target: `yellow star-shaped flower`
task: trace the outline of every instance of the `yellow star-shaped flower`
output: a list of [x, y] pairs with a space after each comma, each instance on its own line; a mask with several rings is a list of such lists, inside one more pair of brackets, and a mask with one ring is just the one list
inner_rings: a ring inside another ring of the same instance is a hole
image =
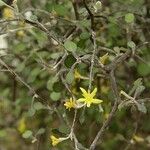
[[55, 146], [60, 142], [60, 139], [55, 137], [56, 136], [51, 135], [53, 136], [50, 136], [51, 142], [52, 140], [52, 145]]
[[79, 102], [83, 102], [88, 106], [86, 107], [90, 107], [92, 103], [95, 104], [99, 104], [103, 102], [103, 100], [97, 99], [93, 97], [96, 95], [97, 89], [96, 87], [90, 94], [90, 91], [87, 92], [86, 90], [80, 87], [80, 89], [82, 92], [82, 94], [84, 98], [81, 98], [76, 101]]
[[53, 135], [51, 135], [50, 138], [52, 142], [52, 146], [55, 146], [59, 143], [70, 138], [68, 137], [70, 136], [66, 137], [57, 138]]
[[74, 101], [71, 97], [69, 100], [65, 102], [64, 107], [65, 105], [66, 109], [69, 109], [69, 112], [71, 108], [76, 108], [76, 106], [75, 99]]

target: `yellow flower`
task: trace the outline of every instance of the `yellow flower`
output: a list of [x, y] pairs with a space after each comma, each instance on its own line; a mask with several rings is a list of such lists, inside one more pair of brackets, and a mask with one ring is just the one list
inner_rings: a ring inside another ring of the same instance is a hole
[[8, 19], [13, 19], [14, 17], [14, 13], [12, 9], [8, 8], [4, 8], [3, 13], [3, 18]]
[[21, 118], [21, 119], [18, 124], [18, 131], [21, 133], [25, 133], [23, 132], [27, 129], [26, 128], [25, 118]]
[[100, 61], [103, 65], [107, 63], [106, 62], [109, 58], [109, 56], [107, 52], [106, 54], [99, 58], [101, 59], [99, 59]]
[[93, 103], [94, 104], [99, 104], [103, 102], [103, 100], [97, 99], [94, 98], [95, 94], [96, 96], [97, 88], [94, 89], [93, 92], [90, 93], [90, 91], [87, 92], [86, 90], [80, 87], [80, 88], [82, 92], [82, 94], [84, 98], [81, 98], [76, 101], [79, 102], [83, 102], [88, 106], [86, 107], [91, 107], [89, 106]]
[[136, 135], [134, 135], [133, 138], [135, 141], [141, 143], [139, 142], [144, 142], [144, 141], [143, 137]]
[[86, 77], [81, 75], [78, 71], [79, 70], [75, 69], [74, 76], [76, 79], [90, 79]]
[[69, 139], [69, 135], [68, 137], [61, 138], [57, 138], [53, 135], [51, 135], [50, 138], [52, 142], [52, 146], [56, 146], [57, 144], [65, 140]]
[[74, 101], [71, 97], [69, 100], [65, 102], [64, 107], [65, 105], [66, 109], [69, 109], [69, 112], [71, 108], [76, 108], [76, 106], [75, 99]]
[[55, 146], [56, 146], [60, 141], [61, 143], [60, 138], [56, 138], [56, 137], [52, 135], [51, 137], [50, 135], [51, 142], [52, 140], [52, 145]]

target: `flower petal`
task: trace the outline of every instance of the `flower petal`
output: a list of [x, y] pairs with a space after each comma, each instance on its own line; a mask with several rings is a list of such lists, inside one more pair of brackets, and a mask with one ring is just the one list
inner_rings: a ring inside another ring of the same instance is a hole
[[86, 103], [88, 108], [89, 106], [90, 108], [91, 103], [92, 102], [88, 102]]
[[87, 100], [85, 98], [81, 98], [76, 101], [78, 102], [85, 102]]
[[91, 95], [93, 97], [96, 95], [97, 89], [96, 87], [92, 92]]
[[81, 92], [82, 90], [82, 94], [85, 98], [87, 94], [88, 94], [84, 88], [80, 87]]
[[103, 100], [98, 99], [94, 99], [93, 98], [92, 103], [97, 104], [99, 104], [103, 102]]

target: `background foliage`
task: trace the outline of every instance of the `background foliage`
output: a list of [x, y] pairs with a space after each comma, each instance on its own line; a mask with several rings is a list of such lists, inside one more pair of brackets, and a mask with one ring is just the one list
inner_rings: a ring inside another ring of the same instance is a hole
[[[105, 67], [116, 67], [115, 76], [118, 90], [118, 94], [122, 89], [129, 95], [135, 92], [139, 102], [137, 106], [122, 95], [117, 112], [104, 133], [102, 140], [97, 143], [96, 149], [109, 150], [121, 149], [142, 150], [146, 150], [150, 149], [150, 120], [149, 116], [150, 86], [150, 48], [149, 44], [150, 40], [150, 2], [147, 0], [102, 0], [102, 7], [94, 1], [85, 1], [88, 7], [94, 16], [94, 24], [91, 24], [92, 19], [84, 3], [80, 0], [75, 1], [67, 0], [18, 0], [17, 2], [7, 1], [0, 1], [1, 14], [0, 27], [0, 90], [0, 150], [23, 150], [30, 149], [42, 150], [55, 149], [68, 150], [75, 149], [73, 141], [67, 140], [59, 144], [53, 149], [50, 139], [50, 135], [55, 135], [59, 137], [67, 135], [70, 131], [65, 121], [72, 123], [74, 112], [74, 108], [70, 111], [66, 110], [63, 103], [73, 95], [77, 98], [81, 97], [80, 87], [88, 89], [90, 77], [90, 67], [92, 63], [91, 58], [93, 54], [93, 40], [91, 34], [92, 29], [96, 34], [96, 43], [97, 49], [94, 58], [94, 63], [92, 81], [92, 89], [98, 87], [97, 97], [104, 100], [101, 106], [97, 106], [92, 105], [90, 108], [83, 108], [78, 110], [74, 131], [79, 142], [83, 145], [88, 148], [91, 144], [102, 125], [109, 115], [115, 100], [109, 77], [109, 73]], [[124, 59], [120, 57], [129, 51], [128, 57]], [[14, 7], [13, 11], [9, 6]], [[105, 54], [106, 58], [101, 59]], [[7, 2], [8, 6], [2, 2]]]

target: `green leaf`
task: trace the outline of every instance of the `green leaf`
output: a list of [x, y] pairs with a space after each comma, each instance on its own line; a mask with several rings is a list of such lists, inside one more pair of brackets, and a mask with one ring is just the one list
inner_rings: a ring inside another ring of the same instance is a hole
[[16, 71], [18, 72], [22, 72], [23, 71], [25, 67], [25, 63], [19, 63], [17, 66]]
[[35, 110], [39, 110], [45, 108], [42, 103], [38, 102], [35, 102], [33, 107], [34, 107]]
[[49, 90], [53, 90], [53, 84], [58, 81], [58, 77], [54, 76], [55, 77], [52, 77], [48, 80], [47, 85], [47, 89]]
[[50, 94], [50, 98], [54, 101], [58, 101], [60, 99], [61, 95], [61, 93], [53, 92]]
[[37, 135], [41, 135], [41, 134], [45, 133], [45, 129], [44, 128], [40, 128], [36, 134]]
[[30, 117], [34, 116], [34, 115], [36, 111], [34, 108], [29, 109], [29, 113], [28, 111], [29, 116], [32, 116]]
[[134, 42], [133, 41], [129, 41], [127, 44], [129, 48], [130, 47], [131, 49], [135, 49], [136, 46]]
[[21, 42], [16, 44], [15, 44], [12, 48], [15, 53], [15, 54], [19, 54], [23, 52], [23, 50], [24, 52], [26, 48], [26, 44]]
[[83, 20], [78, 22], [77, 21], [77, 25], [81, 28], [86, 28], [90, 27], [90, 20]]
[[72, 65], [76, 62], [76, 58], [71, 54], [67, 56], [64, 62], [64, 63], [67, 68], [71, 68]]
[[69, 128], [64, 124], [62, 124], [59, 128], [59, 132], [66, 134], [70, 133], [69, 132]]
[[64, 87], [64, 85], [59, 81], [60, 82], [56, 82], [53, 84], [53, 88], [54, 92], [61, 92]]
[[31, 130], [28, 130], [24, 132], [22, 136], [23, 138], [28, 139], [26, 138], [31, 138], [33, 133], [32, 132]]
[[68, 13], [68, 9], [63, 5], [58, 4], [60, 5], [56, 5], [55, 4], [54, 9], [58, 15], [62, 16], [66, 16]]
[[139, 104], [141, 103], [136, 103], [137, 107], [140, 112], [147, 113], [147, 110], [144, 104], [144, 103]]
[[150, 74], [150, 66], [144, 63], [140, 63], [137, 68], [137, 70], [139, 74], [139, 75], [144, 76], [146, 76]]
[[68, 40], [68, 42], [67, 40], [64, 44], [65, 49], [71, 52], [75, 52], [77, 49], [77, 45], [73, 42]]
[[80, 38], [84, 40], [89, 38], [91, 35], [87, 32], [83, 32], [80, 34]]
[[133, 23], [135, 19], [135, 17], [133, 13], [127, 13], [125, 16], [125, 21], [128, 23]]
[[31, 15], [29, 20], [35, 22], [38, 20], [37, 16], [33, 15]]
[[32, 22], [34, 22], [38, 21], [38, 17], [34, 15], [30, 15], [32, 16], [26, 17], [26, 19]]
[[138, 87], [137, 88], [134, 95], [135, 98], [139, 96], [140, 94], [141, 96], [141, 94], [145, 89], [146, 88], [142, 85]]
[[66, 81], [69, 85], [70, 84], [74, 81], [74, 75], [72, 71], [70, 71], [66, 76]]
[[138, 78], [135, 82], [134, 80], [134, 86], [137, 87], [142, 85], [142, 78]]

